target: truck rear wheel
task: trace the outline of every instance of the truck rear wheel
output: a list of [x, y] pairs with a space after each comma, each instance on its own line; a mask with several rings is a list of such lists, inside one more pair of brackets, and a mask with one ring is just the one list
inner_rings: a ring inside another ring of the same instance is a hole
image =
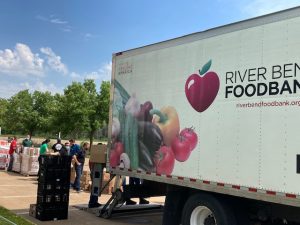
[[211, 195], [203, 193], [197, 194], [191, 196], [187, 201], [184, 207], [182, 215], [182, 225], [236, 225], [236, 221], [234, 215], [232, 211], [226, 204], [219, 201], [218, 199]]

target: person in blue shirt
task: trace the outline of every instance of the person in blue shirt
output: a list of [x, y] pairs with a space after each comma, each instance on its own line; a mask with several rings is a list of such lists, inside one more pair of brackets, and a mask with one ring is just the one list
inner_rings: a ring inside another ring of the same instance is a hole
[[77, 150], [73, 156], [73, 158], [75, 162], [75, 171], [76, 175], [75, 180], [73, 185], [73, 189], [77, 191], [78, 193], [81, 191], [80, 186], [80, 179], [83, 171], [83, 167], [84, 165], [86, 152], [89, 148], [89, 143], [85, 142], [82, 147], [78, 151]]
[[[74, 139], [70, 139], [69, 141], [70, 145], [70, 155], [75, 162], [74, 166], [75, 170], [75, 179], [73, 184], [72, 182], [70, 187], [79, 192], [80, 192], [80, 179], [82, 172], [83, 166], [80, 165], [80, 163], [76, 162], [74, 158], [74, 155], [78, 153], [80, 150], [80, 146], [77, 144], [76, 144]], [[79, 184], [79, 189], [78, 186], [78, 182]]]
[[70, 145], [70, 155], [73, 156], [80, 150], [80, 146], [77, 144], [76, 144], [74, 139], [70, 139], [69, 141]]

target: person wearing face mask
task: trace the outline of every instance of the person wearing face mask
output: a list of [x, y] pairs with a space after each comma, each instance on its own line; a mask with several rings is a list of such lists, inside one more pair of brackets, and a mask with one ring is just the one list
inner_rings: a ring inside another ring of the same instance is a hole
[[28, 136], [27, 134], [27, 136], [22, 142], [22, 146], [25, 147], [32, 147], [33, 144], [31, 139], [29, 134]]
[[67, 153], [67, 155], [70, 155], [70, 143], [68, 142], [67, 141], [64, 145], [66, 149]]
[[84, 165], [86, 152], [89, 148], [90, 146], [88, 142], [85, 142], [81, 148], [74, 154], [73, 158], [75, 162], [75, 171], [76, 175], [75, 180], [73, 185], [73, 189], [77, 191], [77, 193], [81, 192], [80, 185], [80, 179], [83, 171], [83, 167]]
[[64, 145], [62, 144], [60, 139], [57, 139], [57, 143], [55, 143], [52, 147], [53, 151], [54, 149], [54, 153], [51, 154], [53, 155], [67, 156], [69, 155], [70, 147], [68, 142]]
[[70, 139], [69, 141], [70, 145], [70, 154], [72, 157], [80, 150], [80, 146], [77, 144], [76, 144], [74, 139]]
[[62, 145], [61, 140], [60, 138], [57, 138], [57, 142], [52, 146], [52, 151], [53, 149], [54, 153], [56, 152], [60, 152], [63, 147], [63, 143]]

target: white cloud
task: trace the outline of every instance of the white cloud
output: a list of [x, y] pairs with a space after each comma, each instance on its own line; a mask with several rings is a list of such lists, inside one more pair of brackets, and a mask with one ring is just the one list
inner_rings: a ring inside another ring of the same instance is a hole
[[71, 72], [70, 77], [74, 80], [78, 81], [83, 79], [83, 77], [79, 74], [75, 72]]
[[83, 33], [84, 38], [87, 40], [94, 38], [96, 38], [100, 36], [98, 35], [89, 33], [85, 33], [84, 35]]
[[37, 14], [36, 19], [43, 21], [49, 22], [55, 24], [67, 24], [70, 22], [66, 21], [65, 21], [61, 19], [54, 15], [50, 15], [50, 17], [48, 18], [44, 16], [38, 15]]
[[66, 75], [68, 73], [68, 69], [66, 65], [61, 62], [61, 57], [56, 55], [52, 50], [51, 48], [47, 47], [43, 48], [41, 48], [40, 51], [45, 55], [47, 59], [47, 63], [50, 68], [58, 72]]
[[100, 76], [98, 72], [97, 71], [93, 71], [95, 72], [92, 72], [88, 74], [86, 74], [86, 79], [91, 79], [96, 80], [100, 79]]
[[34, 83], [27, 83], [29, 82], [21, 83], [21, 84], [22, 89], [30, 89], [28, 90], [32, 92], [37, 91], [44, 92], [48, 91], [52, 93], [52, 94], [59, 93], [63, 93], [63, 89], [62, 88], [58, 88], [57, 85], [56, 85], [52, 83], [46, 85], [46, 84], [41, 81], [37, 81]]
[[297, 6], [300, 4], [300, 0], [254, 0], [250, 2], [243, 5], [242, 10], [242, 12], [247, 14], [251, 16], [257, 16], [266, 14], [278, 11]]
[[26, 45], [21, 43], [17, 43], [14, 50], [9, 49], [1, 50], [0, 51], [0, 73], [12, 75], [16, 75], [21, 76], [31, 75], [40, 76], [44, 74], [43, 66], [44, 62], [44, 60], [37, 54], [32, 53], [31, 49]]
[[60, 28], [61, 31], [66, 32], [71, 32], [72, 30], [70, 26], [66, 27]]
[[1, 82], [0, 94], [0, 98], [8, 98], [12, 96], [18, 92], [19, 91], [24, 89], [20, 88], [20, 85], [19, 84], [9, 83]]
[[64, 21], [58, 18], [53, 18], [55, 19], [50, 19], [50, 22], [56, 24], [68, 24], [68, 21]]
[[87, 79], [99, 80], [106, 81], [111, 79], [112, 66], [112, 62], [107, 63], [103, 64], [99, 70], [88, 73], [87, 73], [83, 76]]
[[0, 96], [2, 98], [9, 98], [14, 95], [18, 93], [19, 91], [28, 89], [30, 92], [39, 91], [43, 92], [48, 91], [52, 93], [53, 94], [58, 93], [62, 94], [63, 92], [63, 88], [58, 88], [57, 85], [56, 85], [52, 83], [46, 85], [41, 81], [39, 80], [31, 83], [27, 82], [19, 83], [10, 83], [6, 81], [2, 82], [1, 81]]
[[109, 80], [111, 79], [112, 67], [112, 62], [111, 62], [104, 64], [100, 70], [99, 71], [103, 78], [103, 80]]
[[67, 74], [68, 70], [67, 66], [61, 61], [61, 57], [57, 55], [53, 52], [51, 48], [47, 47], [40, 49], [42, 56], [37, 53], [33, 53], [29, 46], [21, 43], [17, 43], [14, 49], [8, 49], [0, 50], [0, 74], [4, 74], [12, 76], [18, 76], [25, 77], [31, 75], [37, 76], [41, 76], [45, 75], [46, 71], [46, 62], [50, 69], [62, 74]]
[[95, 80], [106, 81], [111, 80], [112, 64], [112, 62], [107, 62], [109, 63], [104, 63], [98, 70], [81, 74], [74, 72], [70, 73], [70, 76], [73, 80], [81, 82], [82, 81], [85, 79], [90, 79]]
[[61, 30], [65, 32], [70, 32], [72, 31], [71, 27], [72, 28], [69, 24], [69, 22], [65, 20], [63, 20], [59, 18], [55, 15], [50, 15], [50, 17], [40, 16], [42, 15], [37, 15], [35, 18], [42, 21], [46, 22], [51, 23], [60, 27], [60, 31]]

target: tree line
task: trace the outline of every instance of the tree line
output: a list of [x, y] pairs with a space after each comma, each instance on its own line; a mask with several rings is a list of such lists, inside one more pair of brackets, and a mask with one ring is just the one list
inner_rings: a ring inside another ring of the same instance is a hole
[[83, 83], [75, 82], [65, 88], [63, 94], [55, 94], [53, 95], [49, 92], [45, 92], [35, 91], [32, 93], [27, 90], [23, 90], [8, 99], [0, 98], [0, 126], [3, 134], [23, 134], [36, 135], [48, 137], [56, 137], [60, 131], [63, 138], [88, 138], [92, 144], [96, 132], [100, 129], [106, 128], [108, 123], [109, 115], [110, 85], [110, 81], [103, 81], [100, 86], [100, 90], [98, 92], [94, 80], [86, 79]]

